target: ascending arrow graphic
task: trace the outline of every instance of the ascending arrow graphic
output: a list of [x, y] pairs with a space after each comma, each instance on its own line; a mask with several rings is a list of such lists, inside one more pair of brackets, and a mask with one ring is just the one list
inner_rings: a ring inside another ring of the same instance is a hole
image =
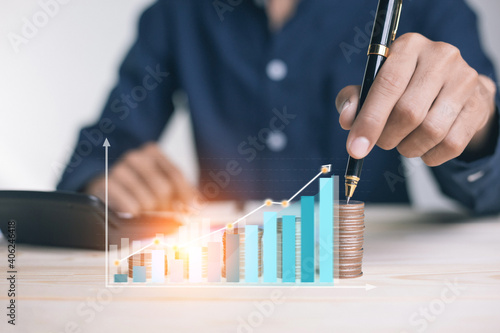
[[108, 207], [108, 148], [111, 146], [107, 138], [106, 138], [103, 144], [105, 151], [105, 258], [106, 256], [105, 263], [106, 266], [105, 271], [105, 284], [107, 287], [109, 279], [108, 280], [109, 269], [108, 236], [108, 222], [109, 224]]
[[323, 165], [320, 172], [305, 185], [296, 193], [289, 199], [288, 198], [288, 202], [290, 202], [297, 196], [314, 181], [321, 175], [324, 174], [329, 173], [331, 170], [331, 164], [327, 164], [329, 165]]
[[[257, 286], [260, 288], [311, 288], [356, 289], [363, 289], [369, 291], [378, 287], [370, 284], [360, 285], [346, 285], [334, 286], [318, 284], [301, 284], [297, 285], [285, 285], [267, 284]], [[109, 142], [106, 138], [103, 145], [105, 148], [105, 199], [106, 247], [106, 287], [117, 287], [116, 285], [108, 284], [108, 277], [109, 272], [108, 261], [108, 149], [110, 146]], [[289, 199], [284, 201], [285, 203], [289, 203], [314, 181], [323, 174], [327, 174], [331, 172], [332, 168], [332, 164], [322, 165], [320, 172], [315, 176]], [[153, 287], [175, 288], [183, 287], [190, 288], [225, 288], [220, 285], [200, 284], [202, 285], [182, 284], [176, 284], [175, 286], [171, 285], [156, 285]], [[233, 226], [266, 206], [277, 205], [283, 205], [283, 202], [273, 202], [269, 198], [266, 202], [230, 224]], [[170, 246], [156, 239], [154, 241], [146, 245], [142, 248], [117, 261], [118, 264], [154, 245], [160, 244], [164, 246]], [[178, 245], [179, 248], [183, 248], [211, 235], [222, 231], [228, 228], [228, 225], [219, 229], [187, 242], [183, 244]], [[135, 285], [127, 285], [127, 287], [142, 288], [152, 287], [151, 285], [143, 285], [137, 284]], [[256, 284], [244, 285], [239, 284], [237, 288], [255, 288]]]

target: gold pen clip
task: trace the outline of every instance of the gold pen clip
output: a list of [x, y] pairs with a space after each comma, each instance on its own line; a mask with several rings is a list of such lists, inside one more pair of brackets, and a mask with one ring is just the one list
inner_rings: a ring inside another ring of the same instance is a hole
[[402, 8], [402, 0], [397, 0], [397, 7], [395, 13], [394, 21], [392, 31], [392, 35], [391, 42], [395, 42], [394, 41], [396, 38], [397, 31], [399, 26], [399, 24]]

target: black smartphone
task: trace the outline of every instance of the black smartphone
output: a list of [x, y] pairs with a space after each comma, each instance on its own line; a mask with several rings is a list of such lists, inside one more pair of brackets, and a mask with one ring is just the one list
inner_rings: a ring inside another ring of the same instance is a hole
[[[51, 192], [29, 191], [0, 191], [0, 229], [5, 236], [10, 225], [15, 223], [16, 243], [101, 250], [105, 250], [105, 206], [98, 198], [81, 193], [59, 191]], [[181, 222], [175, 219], [152, 216], [143, 216], [136, 218], [121, 218], [112, 211], [109, 211], [108, 238], [109, 244], [120, 244], [120, 238], [139, 239], [155, 238], [156, 233], [170, 234], [176, 232]]]

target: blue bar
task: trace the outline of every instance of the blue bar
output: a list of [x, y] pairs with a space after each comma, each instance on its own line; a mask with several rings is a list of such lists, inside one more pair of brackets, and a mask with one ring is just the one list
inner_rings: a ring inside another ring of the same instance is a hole
[[319, 282], [332, 283], [333, 281], [333, 199], [333, 185], [334, 183], [333, 178], [320, 178], [319, 201]]
[[296, 268], [296, 246], [295, 241], [296, 233], [295, 226], [296, 220], [295, 216], [283, 216], [282, 221], [282, 282], [295, 282]]
[[117, 283], [127, 283], [128, 281], [128, 275], [126, 274], [114, 274], [114, 282]]
[[314, 282], [315, 275], [314, 254], [314, 196], [303, 196], [301, 199], [301, 282]]
[[133, 282], [146, 282], [146, 267], [144, 266], [134, 266], [133, 269]]
[[245, 230], [245, 282], [258, 282], [258, 225], [246, 225]]
[[277, 282], [277, 212], [264, 212], [264, 216], [263, 249], [263, 266], [264, 274], [263, 279], [264, 283], [270, 283]]
[[240, 259], [239, 242], [240, 234], [230, 234], [226, 233], [226, 282], [239, 282], [239, 265]]

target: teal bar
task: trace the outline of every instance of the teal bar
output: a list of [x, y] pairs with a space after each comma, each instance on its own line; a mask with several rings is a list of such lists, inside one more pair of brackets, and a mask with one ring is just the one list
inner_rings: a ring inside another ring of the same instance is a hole
[[295, 282], [296, 268], [296, 246], [295, 241], [296, 233], [295, 226], [296, 220], [295, 216], [283, 216], [282, 221], [282, 282]]
[[258, 225], [246, 225], [245, 230], [245, 282], [258, 282]]
[[134, 266], [133, 269], [133, 282], [146, 282], [146, 267], [144, 266]]
[[332, 283], [333, 281], [333, 199], [333, 185], [334, 183], [333, 178], [320, 178], [319, 201], [319, 282]]
[[239, 234], [226, 234], [226, 282], [239, 282], [239, 270], [240, 270], [239, 266], [240, 258], [239, 247], [240, 239]]
[[315, 275], [314, 254], [314, 196], [303, 196], [301, 199], [301, 282], [314, 282]]
[[264, 283], [272, 283], [277, 282], [277, 212], [264, 212], [264, 216], [263, 249], [263, 268], [264, 274], [263, 279]]
[[126, 274], [114, 274], [114, 282], [117, 283], [127, 283], [128, 281], [128, 275]]

